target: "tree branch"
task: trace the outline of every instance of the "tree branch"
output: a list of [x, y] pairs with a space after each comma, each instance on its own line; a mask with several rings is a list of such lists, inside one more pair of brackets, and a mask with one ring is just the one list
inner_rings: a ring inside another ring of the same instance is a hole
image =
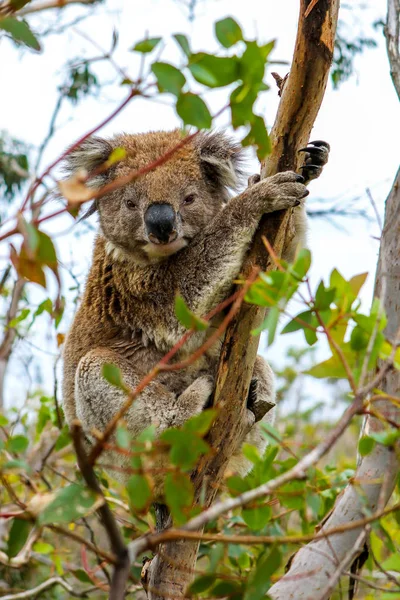
[[71, 596], [81, 598], [87, 598], [89, 593], [97, 590], [97, 588], [93, 587], [87, 590], [81, 592], [77, 592], [76, 590], [60, 577], [52, 577], [34, 588], [19, 593], [2, 596], [2, 600], [23, 600], [35, 597], [42, 592], [56, 585], [62, 586]]
[[67, 6], [76, 4], [83, 5], [92, 5], [97, 3], [102, 0], [49, 0], [46, 2], [41, 2], [35, 3], [24, 8], [17, 12], [18, 16], [24, 16], [35, 13], [45, 11], [51, 9], [61, 9]]
[[[305, 15], [309, 0], [301, 0], [297, 39], [290, 75], [284, 86], [276, 120], [271, 133], [273, 150], [262, 168], [262, 176], [266, 177], [287, 169], [296, 170], [299, 165], [298, 150], [306, 144], [323, 98], [332, 58], [339, 4], [339, 0], [320, 0], [306, 20]], [[240, 311], [227, 330], [220, 360], [214, 402], [218, 407], [218, 414], [207, 439], [214, 452], [201, 461], [193, 475], [196, 501], [202, 496], [206, 507], [210, 506], [214, 499], [229, 459], [234, 453], [241, 434], [246, 399], [256, 357], [259, 339], [250, 335], [250, 331], [258, 327], [263, 321], [265, 309], [243, 304]], [[148, 597], [153, 600], [171, 596], [177, 598], [183, 597], [187, 586], [191, 581], [199, 543], [186, 541], [169, 543], [160, 545], [159, 552], [149, 567], [148, 587], [158, 593], [149, 592]], [[274, 267], [266, 251], [262, 240], [263, 235], [267, 238], [279, 257], [292, 235], [291, 211], [282, 211], [263, 218], [243, 270], [246, 277], [255, 264], [268, 271]]]
[[390, 66], [390, 72], [395, 89], [400, 101], [400, 21], [399, 17], [400, 13], [400, 0], [388, 0], [388, 5], [387, 20], [385, 28], [385, 34], [387, 46], [387, 50]]

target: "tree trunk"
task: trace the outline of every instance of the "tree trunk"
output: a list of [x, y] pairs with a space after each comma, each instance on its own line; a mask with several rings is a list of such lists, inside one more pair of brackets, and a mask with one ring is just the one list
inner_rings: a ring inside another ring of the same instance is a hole
[[[262, 166], [262, 176], [266, 177], [287, 169], [296, 170], [299, 164], [298, 150], [306, 144], [322, 101], [331, 65], [339, 6], [339, 0], [320, 0], [306, 17], [307, 7], [314, 3], [309, 0], [301, 0], [296, 44], [290, 75], [284, 87], [275, 123], [271, 133], [274, 150]], [[245, 304], [227, 330], [220, 361], [214, 401], [220, 410], [208, 437], [208, 441], [215, 452], [201, 461], [193, 475], [197, 502], [201, 496], [204, 508], [210, 506], [216, 495], [229, 459], [235, 451], [240, 434], [247, 395], [259, 341], [258, 337], [250, 335], [250, 331], [260, 325], [265, 315], [265, 309]], [[154, 600], [165, 598], [182, 598], [193, 577], [193, 570], [196, 562], [198, 542], [179, 541], [161, 544], [157, 555], [150, 564], [146, 579], [149, 599]], [[255, 264], [266, 270], [272, 270], [273, 264], [262, 242], [262, 235], [266, 236], [279, 257], [291, 238], [291, 211], [281, 211], [262, 220], [243, 269], [247, 275]]]

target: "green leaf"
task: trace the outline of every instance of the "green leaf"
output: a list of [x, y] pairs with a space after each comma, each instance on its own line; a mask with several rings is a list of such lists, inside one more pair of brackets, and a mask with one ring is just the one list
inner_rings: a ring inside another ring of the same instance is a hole
[[266, 62], [267, 57], [274, 46], [274, 42], [270, 42], [269, 44], [263, 46], [259, 46], [256, 41], [246, 42], [246, 49], [240, 60], [240, 75], [244, 83], [252, 86], [261, 84], [264, 77]]
[[116, 432], [116, 439], [117, 445], [121, 448], [126, 450], [130, 449], [131, 443], [131, 436], [126, 427], [122, 425], [123, 426], [118, 426]]
[[237, 582], [231, 581], [223, 580], [225, 581], [219, 581], [212, 589], [210, 593], [210, 597], [215, 598], [229, 598], [229, 600], [242, 600], [243, 597], [242, 588]]
[[192, 417], [183, 425], [183, 429], [186, 431], [195, 433], [199, 435], [204, 436], [209, 430], [211, 426], [214, 421], [217, 414], [217, 410], [213, 409], [207, 409], [196, 415]]
[[182, 430], [173, 428], [167, 430], [162, 434], [160, 439], [171, 446], [170, 453], [170, 459], [171, 463], [185, 470], [193, 468], [200, 456], [209, 452], [209, 446], [203, 439], [189, 430]]
[[237, 80], [239, 75], [238, 63], [236, 57], [218, 57], [204, 53], [199, 53], [191, 55], [189, 63], [189, 69], [196, 80], [200, 83], [211, 88], [222, 87], [230, 84]]
[[37, 51], [41, 51], [41, 47], [39, 42], [33, 33], [26, 21], [17, 19], [13, 17], [8, 17], [0, 19], [0, 29], [1, 29], [9, 33], [16, 42], [19, 42]]
[[212, 122], [212, 118], [206, 103], [197, 95], [189, 92], [187, 93], [182, 93], [179, 95], [176, 107], [177, 112], [183, 121], [185, 125], [192, 125], [200, 129], [210, 129]]
[[332, 356], [332, 357], [326, 360], [303, 372], [303, 373], [311, 376], [317, 378], [347, 378], [347, 374], [345, 369], [341, 361], [336, 354]]
[[76, 569], [70, 571], [80, 582], [85, 583], [93, 583], [92, 581], [87, 574], [83, 569]]
[[57, 257], [54, 245], [50, 237], [42, 231], [38, 231], [39, 240], [37, 252], [36, 256], [39, 261], [53, 269], [57, 266]]
[[32, 523], [28, 521], [16, 518], [15, 518], [12, 523], [9, 533], [7, 547], [7, 555], [11, 558], [17, 555], [23, 547], [27, 539], [32, 528]]
[[270, 520], [272, 515], [272, 510], [270, 506], [266, 505], [265, 506], [261, 506], [250, 509], [242, 509], [242, 515], [243, 519], [250, 529], [255, 530], [260, 530], [264, 528]]
[[282, 437], [277, 429], [271, 425], [272, 424], [266, 422], [262, 422], [261, 425], [261, 430], [263, 434], [268, 440], [269, 444], [274, 445], [280, 444], [283, 442]]
[[185, 76], [175, 67], [168, 63], [160, 62], [156, 62], [152, 64], [151, 68], [157, 79], [159, 91], [171, 93], [178, 97], [181, 92], [182, 88], [186, 82]]
[[352, 277], [348, 282], [351, 289], [355, 297], [357, 297], [368, 276], [368, 272], [366, 272]]
[[365, 456], [371, 453], [375, 445], [375, 440], [369, 436], [366, 436], [366, 435], [361, 437], [358, 443], [358, 451], [361, 456]]
[[236, 129], [241, 126], [251, 123], [254, 117], [253, 112], [253, 106], [257, 96], [258, 90], [256, 85], [243, 84], [234, 89], [230, 97], [230, 102], [232, 126]]
[[57, 492], [56, 496], [52, 502], [46, 506], [44, 510], [39, 514], [37, 520], [40, 525], [51, 523], [70, 523], [86, 515], [103, 503], [103, 498], [99, 496], [93, 491], [78, 484], [74, 483], [63, 488]]
[[268, 331], [267, 344], [271, 345], [274, 341], [280, 314], [278, 306], [273, 306], [269, 311], [266, 318], [262, 324], [256, 329], [251, 331], [252, 335], [257, 335], [263, 331]]
[[126, 392], [130, 391], [129, 390], [123, 381], [122, 376], [121, 370], [115, 364], [109, 363], [105, 363], [102, 367], [102, 375], [105, 380], [112, 385]]
[[248, 134], [242, 141], [242, 146], [256, 145], [257, 149], [257, 155], [260, 161], [261, 160], [271, 153], [272, 147], [271, 142], [264, 120], [261, 116], [255, 115]]
[[0, 426], [5, 427], [9, 424], [9, 421], [4, 415], [0, 414]]
[[11, 320], [8, 324], [8, 328], [13, 328], [19, 323], [23, 321], [28, 317], [30, 313], [30, 309], [26, 308], [21, 310], [20, 314], [15, 318]]
[[55, 451], [58, 451], [67, 446], [71, 441], [70, 433], [69, 431], [69, 427], [65, 425], [62, 430], [56, 442], [55, 447]]
[[39, 553], [42, 554], [49, 554], [53, 552], [54, 552], [54, 548], [55, 547], [50, 544], [45, 542], [39, 541], [34, 544], [33, 549], [34, 551]]
[[148, 38], [141, 41], [136, 44], [131, 50], [136, 51], [142, 53], [150, 53], [160, 42], [162, 38], [160, 37], [156, 37], [152, 38]]
[[172, 473], [168, 473], [165, 479], [164, 490], [166, 502], [170, 510], [175, 522], [179, 525], [185, 522], [187, 519], [188, 512], [192, 505], [194, 495], [192, 483], [189, 476], [183, 473], [176, 472]]
[[325, 288], [323, 281], [321, 281], [317, 289], [314, 305], [315, 309], [319, 311], [323, 311], [329, 309], [330, 306], [334, 299], [337, 291], [333, 288]]
[[291, 273], [295, 276], [302, 280], [308, 272], [310, 268], [312, 260], [311, 254], [310, 250], [306, 248], [302, 248], [299, 252], [296, 258], [294, 264], [290, 268]]
[[195, 331], [200, 331], [205, 330], [209, 327], [209, 323], [198, 317], [188, 308], [183, 298], [180, 294], [177, 294], [175, 298], [175, 313], [177, 318], [182, 325], [186, 328]]
[[187, 57], [190, 57], [191, 53], [191, 52], [187, 36], [186, 36], [182, 34], [175, 34], [173, 37], [176, 41], [184, 53]]
[[222, 46], [226, 48], [230, 48], [238, 42], [243, 40], [243, 36], [242, 31], [240, 27], [236, 21], [232, 17], [228, 17], [215, 23], [215, 33], [218, 40]]
[[152, 487], [150, 483], [149, 478], [145, 475], [134, 474], [129, 479], [126, 485], [126, 487], [131, 505], [136, 512], [141, 513], [147, 512], [152, 500]]
[[283, 334], [290, 333], [300, 330], [304, 330], [307, 329], [307, 325], [311, 325], [314, 316], [312, 311], [308, 310], [297, 314], [296, 317], [285, 326], [281, 333]]
[[125, 159], [127, 154], [125, 148], [121, 147], [117, 147], [112, 151], [107, 160], [107, 166], [111, 166], [118, 162], [119, 162]]
[[392, 430], [380, 432], [372, 432], [368, 435], [378, 443], [383, 445], [387, 447], [393, 446], [400, 437], [400, 430], [398, 429], [396, 430]]
[[261, 460], [259, 452], [257, 448], [253, 445], [248, 443], [244, 443], [242, 446], [242, 452], [243, 456], [249, 460], [254, 464], [257, 464]]
[[274, 547], [269, 553], [263, 553], [258, 559], [256, 568], [250, 575], [247, 582], [246, 589], [243, 600], [260, 600], [265, 597], [265, 594], [271, 585], [270, 578], [278, 569], [281, 563], [281, 554], [278, 548]]
[[25, 436], [21, 435], [17, 435], [10, 438], [7, 442], [7, 449], [11, 452], [16, 453], [20, 453], [25, 452], [29, 444], [29, 440]]
[[205, 591], [211, 587], [214, 583], [216, 579], [216, 574], [205, 574], [207, 575], [202, 575], [196, 578], [194, 582], [190, 586], [188, 590], [189, 594], [197, 594]]
[[391, 571], [392, 570], [400, 572], [400, 553], [397, 553], [391, 556], [390, 556], [382, 563], [382, 567], [387, 571]]
[[19, 10], [22, 8], [32, 0], [9, 0], [9, 3], [8, 3], [12, 8], [15, 11]]
[[360, 326], [355, 326], [351, 333], [350, 340], [351, 348], [356, 351], [360, 351], [366, 349], [368, 345], [370, 339], [370, 335]]

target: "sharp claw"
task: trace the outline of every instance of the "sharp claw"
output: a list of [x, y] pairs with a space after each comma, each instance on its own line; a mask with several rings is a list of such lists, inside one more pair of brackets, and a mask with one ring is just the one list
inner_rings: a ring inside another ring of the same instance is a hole
[[322, 140], [316, 140], [309, 143], [311, 144], [318, 147], [325, 147], [329, 152], [330, 150], [330, 145], [326, 142]]
[[302, 148], [297, 152], [306, 152], [310, 154], [323, 155], [327, 154], [326, 153], [326, 149], [317, 147], [308, 146], [304, 148]]
[[302, 183], [305, 181], [304, 177], [302, 175], [298, 174], [297, 173], [296, 181]]

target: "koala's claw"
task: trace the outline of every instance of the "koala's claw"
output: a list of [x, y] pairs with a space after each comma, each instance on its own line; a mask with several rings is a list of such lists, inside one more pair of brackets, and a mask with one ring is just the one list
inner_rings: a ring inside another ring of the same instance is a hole
[[308, 182], [316, 178], [321, 174], [323, 166], [327, 163], [329, 155], [330, 147], [328, 143], [321, 140], [317, 140], [309, 143], [306, 148], [301, 148], [298, 152], [305, 152], [305, 161], [301, 168], [304, 179]]

